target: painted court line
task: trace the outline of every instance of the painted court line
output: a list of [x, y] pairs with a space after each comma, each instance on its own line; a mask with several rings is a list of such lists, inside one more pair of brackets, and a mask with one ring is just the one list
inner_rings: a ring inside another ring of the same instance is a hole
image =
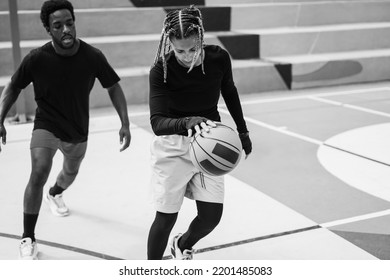
[[355, 156], [372, 161], [383, 165], [388, 166], [390, 167], [390, 164], [367, 157], [353, 152], [349, 151], [345, 149], [340, 148], [326, 143], [323, 144], [323, 145], [328, 147], [331, 148], [347, 153], [352, 155]]
[[252, 238], [243, 240], [224, 244], [195, 250], [195, 253], [203, 253], [211, 251], [218, 250], [230, 247], [242, 245], [254, 242], [285, 236], [313, 230], [321, 228], [318, 224], [315, 226], [308, 227], [287, 231], [273, 234]]
[[209, 247], [196, 250], [195, 253], [202, 253], [221, 249], [241, 245], [246, 244], [263, 240], [285, 236], [299, 233], [318, 229], [323, 228], [327, 228], [335, 226], [366, 220], [383, 216], [390, 215], [390, 209], [386, 210], [357, 216], [339, 220], [329, 222], [309, 227], [301, 228], [293, 230], [273, 234], [252, 238], [238, 241], [219, 245]]
[[355, 110], [372, 114], [386, 117], [390, 118], [390, 114], [388, 113], [383, 112], [366, 108], [359, 106], [349, 104], [336, 101], [334, 101], [319, 97], [315, 96], [310, 96], [306, 98], [308, 99], [320, 102], [342, 107]]
[[[120, 123], [119, 117], [115, 115], [110, 115], [108, 116], [101, 116], [91, 117], [90, 120], [90, 125], [94, 122], [104, 121], [109, 122]], [[92, 129], [90, 128], [89, 135], [93, 135], [94, 134], [115, 131], [120, 130], [116, 127], [112, 127], [108, 128], [103, 125]], [[131, 118], [140, 117], [149, 115], [149, 112], [143, 111], [141, 112], [137, 112], [129, 113], [130, 123], [130, 130], [132, 131], [136, 129], [140, 129], [140, 127], [139, 127], [132, 122]], [[28, 142], [32, 139], [30, 134], [27, 138], [22, 138], [11, 140], [7, 140], [7, 144], [14, 143]], [[33, 128], [33, 123], [30, 123], [22, 125], [30, 125], [30, 130], [34, 129]], [[8, 123], [7, 126], [10, 125], [9, 126], [13, 125], [18, 126], [18, 124], [12, 124]], [[8, 132], [8, 135], [10, 135], [10, 132]]]
[[[279, 127], [268, 124], [249, 117], [244, 117], [244, 119], [248, 122], [256, 125], [262, 127], [281, 133], [287, 135], [294, 137], [313, 144], [320, 145], [323, 143], [322, 141], [309, 137], [290, 131], [285, 128], [287, 127]], [[219, 111], [222, 113], [229, 115], [229, 114], [228, 110], [223, 109], [219, 108]]]
[[327, 228], [339, 225], [347, 224], [349, 223], [361, 221], [370, 219], [384, 216], [389, 215], [390, 215], [390, 209], [386, 209], [388, 210], [385, 210], [368, 214], [357, 216], [345, 219], [338, 220], [326, 223], [323, 223], [319, 225], [322, 227]]
[[[286, 236], [323, 228], [329, 228], [335, 226], [366, 220], [383, 216], [390, 215], [390, 209], [387, 210], [371, 213], [353, 217], [348, 218], [324, 223], [318, 225], [291, 230], [258, 237], [247, 239], [229, 243], [203, 248], [195, 250], [195, 253], [203, 253], [222, 249], [246, 244], [269, 239]], [[165, 256], [164, 259], [170, 259], [170, 256]]]
[[355, 94], [364, 93], [368, 93], [384, 91], [390, 91], [390, 87], [381, 87], [377, 88], [363, 89], [349, 90], [341, 91], [329, 92], [314, 94], [303, 94], [301, 95], [284, 97], [274, 98], [261, 99], [245, 101], [241, 101], [242, 106], [243, 105], [252, 105], [266, 103], [280, 102], [297, 100], [306, 99], [312, 97], [326, 97], [344, 95]]
[[[389, 164], [358, 154], [338, 147], [331, 145], [319, 140], [300, 134], [287, 130], [286, 127], [277, 127], [257, 120], [252, 118], [246, 117], [243, 118], [249, 123], [255, 124], [255, 125], [269, 129], [280, 133], [286, 135], [302, 140], [309, 143], [314, 144], [319, 146], [324, 145], [328, 147], [353, 155], [357, 157], [363, 158], [374, 162], [388, 166], [389, 166]], [[230, 113], [226, 110], [224, 109], [219, 109], [221, 113], [228, 114]]]
[[[246, 244], [264, 240], [286, 236], [300, 233], [323, 228], [327, 228], [340, 225], [361, 221], [384, 216], [390, 215], [390, 209], [381, 211], [367, 214], [334, 221], [329, 222], [309, 227], [300, 228], [292, 230], [257, 237], [248, 239], [241, 240], [229, 243], [222, 244], [208, 247], [195, 250], [195, 254], [203, 253]], [[121, 260], [123, 259], [108, 255], [80, 248], [43, 240], [37, 240], [39, 244], [41, 244], [52, 247], [71, 251], [86, 255], [107, 260]], [[4, 233], [0, 233], [0, 237], [20, 240], [20, 236], [9, 234]], [[164, 256], [163, 259], [171, 259], [171, 256]]]
[[[40, 244], [48, 246], [55, 248], [71, 251], [82, 254], [87, 255], [98, 258], [108, 260], [122, 260], [119, 258], [108, 255], [80, 248], [53, 242], [37, 239], [38, 244], [40, 245]], [[1, 233], [0, 231], [0, 237], [2, 237], [12, 239], [20, 240], [20, 236], [11, 234]]]

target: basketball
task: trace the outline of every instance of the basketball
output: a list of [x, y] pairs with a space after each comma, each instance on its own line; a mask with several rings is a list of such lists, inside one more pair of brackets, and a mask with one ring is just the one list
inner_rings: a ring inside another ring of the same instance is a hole
[[204, 173], [214, 176], [220, 176], [231, 172], [238, 164], [241, 158], [242, 146], [240, 139], [236, 131], [230, 127], [220, 123], [216, 123], [217, 127], [212, 127], [209, 132], [203, 132], [194, 136], [190, 144], [190, 153], [191, 161], [198, 170]]

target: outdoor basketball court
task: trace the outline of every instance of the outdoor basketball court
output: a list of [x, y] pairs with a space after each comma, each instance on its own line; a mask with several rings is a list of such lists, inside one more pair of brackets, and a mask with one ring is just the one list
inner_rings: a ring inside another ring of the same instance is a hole
[[[292, 92], [252, 94], [241, 96], [244, 111], [254, 147], [252, 155], [246, 160], [242, 159], [236, 170], [226, 177], [226, 200], [223, 218], [216, 230], [196, 245], [194, 259], [221, 260], [357, 260], [390, 259], [390, 83], [314, 89]], [[81, 260], [112, 259], [145, 260], [147, 233], [154, 216], [154, 210], [149, 200], [150, 156], [149, 147], [152, 136], [149, 123], [148, 106], [129, 106], [132, 140], [130, 149], [119, 153], [119, 119], [113, 109], [91, 111], [89, 147], [78, 178], [63, 197], [72, 214], [67, 217], [54, 217], [43, 203], [36, 231], [40, 253], [39, 258], [45, 260]], [[22, 198], [30, 170], [29, 141], [33, 124], [13, 125], [7, 124], [8, 142], [2, 149], [0, 156], [0, 249], [0, 260], [17, 260], [19, 239], [22, 232]], [[186, 200], [172, 234], [185, 231], [196, 211], [194, 202]], [[57, 153], [47, 187], [53, 183], [61, 165], [61, 153]], [[224, 107], [221, 103], [222, 120], [227, 124], [233, 124]]]

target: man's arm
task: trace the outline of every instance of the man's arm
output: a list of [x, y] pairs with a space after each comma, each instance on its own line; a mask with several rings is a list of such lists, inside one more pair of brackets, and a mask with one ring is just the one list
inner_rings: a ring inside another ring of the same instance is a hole
[[0, 140], [1, 138], [0, 146], [0, 153], [1, 151], [1, 143], [6, 145], [6, 134], [7, 134], [6, 130], [4, 126], [4, 122], [7, 115], [12, 106], [16, 101], [21, 91], [22, 90], [16, 87], [12, 84], [12, 80], [6, 84], [0, 97]]
[[[122, 89], [119, 83], [116, 83], [111, 87], [107, 89], [112, 103], [116, 110], [118, 114], [122, 124], [121, 128], [119, 132], [120, 138], [120, 142], [122, 146], [120, 150], [121, 151], [122, 151], [129, 147], [131, 139], [131, 136], [129, 126], [130, 126], [127, 109], [127, 103]], [[125, 140], [124, 144], [123, 140]]]

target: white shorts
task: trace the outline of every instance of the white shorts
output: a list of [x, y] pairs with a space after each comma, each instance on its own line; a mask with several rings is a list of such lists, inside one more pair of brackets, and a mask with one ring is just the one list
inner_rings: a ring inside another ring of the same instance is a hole
[[165, 136], [155, 136], [151, 145], [151, 157], [152, 166], [151, 185], [153, 198], [157, 211], [164, 213], [176, 213], [180, 210], [184, 197], [200, 201], [218, 203], [223, 203], [224, 197], [224, 176], [212, 176], [199, 172], [194, 166], [191, 161], [189, 151], [190, 138], [185, 136], [175, 135], [167, 135]]

